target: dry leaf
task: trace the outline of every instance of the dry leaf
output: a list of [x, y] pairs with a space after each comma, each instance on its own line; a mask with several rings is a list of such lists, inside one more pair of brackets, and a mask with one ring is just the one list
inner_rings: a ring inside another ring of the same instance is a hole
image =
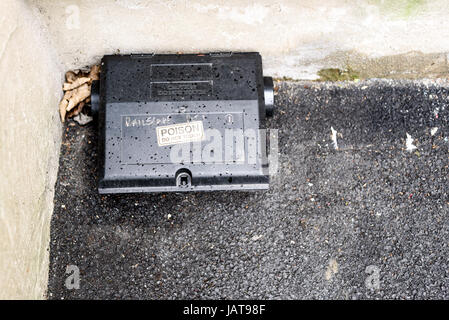
[[65, 83], [63, 87], [63, 90], [66, 91], [72, 90], [77, 88], [86, 83], [90, 83], [91, 81], [92, 80], [88, 77], [83, 77], [77, 79], [71, 83]]
[[68, 101], [67, 100], [63, 100], [60, 102], [59, 109], [61, 120], [64, 124], [65, 121], [66, 111], [66, 109], [68, 105]]
[[73, 93], [72, 91], [69, 91], [65, 93], [62, 100], [59, 105], [59, 109], [62, 123], [63, 122], [65, 122], [66, 110], [69, 103], [69, 101], [68, 101], [71, 97]]
[[91, 93], [91, 89], [89, 85], [86, 83], [74, 90], [73, 89], [73, 94], [71, 98], [69, 99], [69, 103], [66, 109], [66, 111], [70, 111], [71, 110], [77, 105], [84, 100], [89, 97]]
[[87, 102], [83, 101], [79, 103], [78, 106], [70, 111], [67, 116], [69, 117], [67, 118], [71, 118], [81, 113], [81, 112], [86, 104], [86, 103]]
[[67, 117], [70, 118], [75, 117], [80, 115], [85, 105], [90, 102], [91, 86], [92, 81], [99, 80], [100, 66], [96, 65], [89, 69], [68, 71], [65, 75], [66, 81], [63, 86], [65, 93], [59, 105], [59, 109], [61, 120], [63, 123]]
[[91, 69], [89, 74], [88, 76], [92, 81], [96, 81], [99, 80], [100, 66], [98, 65], [94, 65]]
[[66, 78], [66, 82], [71, 83], [72, 83], [78, 78], [76, 74], [72, 71], [68, 71], [65, 76]]

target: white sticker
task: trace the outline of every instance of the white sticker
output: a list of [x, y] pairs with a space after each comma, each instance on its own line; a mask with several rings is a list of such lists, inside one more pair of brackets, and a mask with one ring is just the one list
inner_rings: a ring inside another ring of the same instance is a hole
[[202, 121], [191, 121], [193, 122], [181, 123], [164, 126], [156, 127], [158, 146], [164, 146], [185, 143], [189, 142], [202, 141], [204, 138], [204, 132], [203, 125]]

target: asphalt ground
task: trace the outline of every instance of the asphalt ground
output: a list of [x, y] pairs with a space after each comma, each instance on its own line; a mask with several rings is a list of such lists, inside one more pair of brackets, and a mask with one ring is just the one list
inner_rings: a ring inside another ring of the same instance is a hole
[[[279, 170], [272, 179], [270, 190], [262, 192], [214, 192], [210, 193], [101, 195], [96, 192], [97, 158], [96, 128], [92, 123], [82, 128], [71, 121], [64, 129], [51, 230], [50, 265], [48, 299], [374, 299], [449, 299], [449, 197], [448, 193], [449, 157], [449, 83], [442, 80], [408, 81], [372, 80], [351, 83], [278, 82], [275, 116], [267, 121], [267, 127], [279, 130]], [[79, 289], [68, 288], [65, 280], [74, 273], [66, 273], [68, 264], [79, 269]]]

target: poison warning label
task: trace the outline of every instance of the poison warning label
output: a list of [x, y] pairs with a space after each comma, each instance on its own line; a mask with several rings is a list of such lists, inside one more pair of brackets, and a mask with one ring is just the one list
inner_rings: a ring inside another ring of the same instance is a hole
[[200, 141], [204, 139], [204, 130], [202, 121], [193, 121], [191, 122], [174, 124], [172, 125], [162, 126], [156, 127], [158, 146], [164, 146], [184, 143], [191, 142]]

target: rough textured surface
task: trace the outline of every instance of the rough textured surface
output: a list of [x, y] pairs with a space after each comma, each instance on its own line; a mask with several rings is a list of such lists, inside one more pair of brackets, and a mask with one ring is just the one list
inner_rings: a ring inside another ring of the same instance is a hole
[[267, 75], [297, 79], [316, 79], [318, 71], [324, 68], [353, 68], [362, 77], [415, 78], [449, 76], [447, 61], [449, 31], [447, 27], [449, 4], [446, 0], [399, 0], [391, 1], [369, 0], [348, 1], [344, 0], [282, 0], [278, 1], [266, 0], [253, 1], [227, 0], [164, 1], [156, 0], [105, 0], [101, 1], [79, 0], [27, 0], [48, 27], [49, 35], [59, 53], [60, 60], [67, 69], [98, 63], [103, 55], [119, 52], [123, 53], [150, 52], [163, 53], [167, 52], [242, 51], [258, 51], [262, 54]]
[[1, 0], [0, 5], [0, 72], [3, 77], [0, 83], [1, 104], [0, 123], [0, 285], [0, 299], [15, 299], [44, 298], [48, 276], [48, 252], [50, 219], [53, 208], [54, 185], [56, 178], [61, 135], [56, 105], [60, 98], [61, 73], [56, 66], [50, 49], [42, 36], [43, 29], [35, 20], [22, 0]]
[[[277, 110], [267, 126], [279, 129], [279, 150], [280, 168], [269, 191], [254, 193], [224, 192], [211, 193], [99, 196], [96, 191], [96, 134], [93, 124], [86, 127], [66, 126], [63, 140], [51, 233], [51, 262], [49, 282], [49, 298], [147, 298], [151, 299], [168, 298], [332, 298], [347, 299], [370, 298], [449, 298], [449, 196], [448, 192], [449, 82], [370, 81], [355, 83], [281, 83], [277, 98]], [[80, 289], [69, 290], [65, 287], [66, 265], [77, 265], [80, 271]], [[379, 273], [379, 283], [371, 282], [376, 269]]]

